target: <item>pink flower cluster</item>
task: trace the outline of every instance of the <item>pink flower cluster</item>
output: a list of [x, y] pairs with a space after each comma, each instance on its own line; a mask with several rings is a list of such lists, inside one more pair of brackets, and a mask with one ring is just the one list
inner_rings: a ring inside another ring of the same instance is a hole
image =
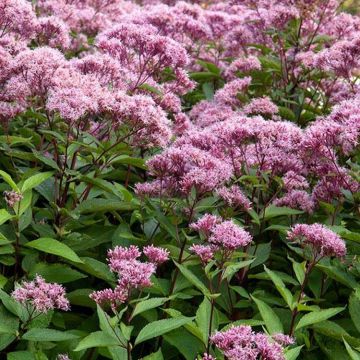
[[188, 249], [200, 257], [202, 263], [205, 264], [211, 260], [212, 260], [216, 251], [221, 251], [224, 257], [229, 257], [232, 253], [234, 251], [240, 248], [244, 248], [251, 243], [252, 239], [250, 234], [230, 220], [223, 221], [222, 219], [214, 215], [206, 214], [195, 223], [189, 225], [191, 228], [199, 232], [204, 236], [207, 243], [206, 245], [200, 245], [194, 244]]
[[12, 190], [13, 191], [4, 191], [4, 195], [5, 201], [6, 202], [8, 206], [13, 208], [18, 202], [22, 200], [23, 196], [22, 194]]
[[41, 276], [37, 276], [33, 281], [27, 282], [23, 282], [20, 287], [19, 287], [13, 291], [12, 296], [15, 300], [24, 305], [32, 307], [35, 311], [41, 313], [45, 313], [51, 310], [58, 309], [66, 311], [70, 309], [69, 301], [65, 298], [65, 289], [61, 285], [54, 283], [46, 283]]
[[303, 246], [308, 246], [312, 249], [314, 258], [316, 261], [325, 256], [332, 256], [341, 257], [345, 256], [346, 252], [346, 246], [344, 241], [335, 233], [323, 225], [315, 223], [311, 225], [303, 224], [298, 224], [293, 227], [288, 233], [288, 240], [293, 241], [299, 242]]
[[284, 360], [285, 358], [283, 351], [283, 347], [278, 342], [273, 340], [268, 336], [262, 333], [255, 333], [250, 326], [234, 326], [225, 331], [215, 333], [211, 338], [212, 343], [223, 352], [227, 359], [232, 360], [256, 360], [260, 359], [265, 360]]
[[114, 311], [119, 304], [126, 302], [129, 298], [132, 290], [145, 287], [150, 287], [152, 284], [150, 278], [155, 272], [158, 265], [168, 260], [169, 254], [167, 250], [161, 248], [157, 248], [151, 245], [144, 248], [143, 253], [148, 257], [150, 262], [143, 262], [138, 259], [141, 255], [141, 252], [137, 246], [131, 245], [129, 248], [118, 246], [113, 249], [108, 251], [108, 261], [110, 270], [118, 275], [118, 285], [113, 289], [107, 289], [93, 292], [90, 296], [94, 301], [100, 305], [107, 303], [109, 303]]

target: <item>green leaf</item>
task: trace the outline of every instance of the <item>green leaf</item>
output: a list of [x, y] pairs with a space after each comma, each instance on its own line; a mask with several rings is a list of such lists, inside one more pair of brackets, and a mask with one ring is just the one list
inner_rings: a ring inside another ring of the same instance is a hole
[[4, 209], [0, 209], [0, 225], [1, 225], [7, 221], [13, 218], [13, 217], [14, 216], [9, 213]]
[[292, 263], [294, 272], [299, 283], [300, 284], [302, 284], [304, 282], [305, 278], [305, 269], [306, 263], [305, 261], [301, 263], [296, 262], [295, 260], [289, 257]]
[[24, 334], [22, 338], [22, 339], [26, 340], [39, 342], [44, 341], [53, 342], [71, 340], [78, 338], [78, 336], [70, 333], [52, 329], [36, 328], [32, 328]]
[[323, 310], [313, 312], [306, 314], [301, 318], [296, 327], [295, 330], [299, 330], [299, 329], [328, 319], [343, 311], [346, 307], [339, 307], [337, 308], [331, 308]]
[[72, 261], [76, 263], [84, 263], [77, 255], [73, 250], [66, 245], [54, 239], [48, 238], [39, 238], [39, 239], [26, 243], [26, 246], [36, 249], [40, 251], [59, 256], [68, 260]]
[[267, 329], [270, 334], [281, 333], [285, 332], [284, 331], [283, 326], [279, 318], [269, 305], [253, 296], [251, 296], [258, 308], [261, 316], [265, 323]]
[[90, 334], [80, 341], [76, 348], [74, 350], [75, 352], [90, 348], [99, 347], [117, 346], [119, 345], [119, 341], [114, 337], [109, 336], [109, 334], [105, 332], [101, 331], [97, 331], [97, 332], [90, 333]]
[[327, 320], [314, 324], [311, 326], [316, 333], [319, 333], [326, 336], [326, 337], [334, 339], [338, 341], [338, 340], [342, 338], [346, 340], [351, 346], [359, 347], [360, 345], [360, 339], [352, 337], [346, 330], [337, 323], [333, 321]]
[[135, 346], [147, 340], [163, 335], [188, 323], [192, 321], [195, 318], [191, 318], [182, 316], [175, 318], [158, 320], [151, 323], [142, 328], [135, 341]]
[[352, 360], [360, 360], [360, 353], [359, 353], [351, 348], [351, 346], [347, 343], [345, 339], [343, 339], [343, 341], [345, 345], [347, 351], [351, 359]]
[[357, 291], [356, 293], [351, 294], [349, 298], [349, 310], [350, 316], [354, 325], [355, 325], [356, 329], [360, 332], [360, 299]]
[[[211, 304], [210, 300], [206, 297], [205, 296], [203, 301], [200, 305], [196, 313], [196, 324], [200, 331], [202, 336], [202, 340], [204, 344], [207, 344], [208, 340], [209, 332], [210, 320]], [[218, 323], [218, 318], [216, 308], [215, 310], [214, 308], [212, 325], [210, 333], [213, 333], [214, 330], [217, 329]]]
[[280, 216], [286, 216], [302, 214], [303, 212], [304, 211], [296, 210], [291, 208], [285, 207], [277, 207], [273, 205], [269, 205], [265, 210], [265, 217], [264, 215], [265, 220]]
[[300, 354], [301, 350], [303, 346], [299, 346], [294, 348], [293, 348], [286, 351], [284, 355], [286, 360], [296, 360]]
[[12, 179], [11, 176], [4, 171], [0, 170], [0, 175], [4, 180], [6, 182], [10, 185], [12, 189], [20, 193], [20, 190], [16, 184]]
[[269, 276], [272, 281], [275, 285], [276, 288], [283, 298], [291, 310], [293, 309], [293, 298], [291, 293], [286, 287], [284, 283], [280, 277], [274, 272], [269, 269], [265, 266], [264, 267], [264, 268], [266, 272]]
[[23, 193], [24, 193], [28, 190], [32, 189], [36, 187], [49, 178], [55, 174], [52, 172], [44, 172], [46, 173], [42, 173], [36, 174], [25, 180], [22, 186], [21, 191]]
[[333, 266], [329, 266], [319, 265], [319, 264], [315, 266], [331, 278], [340, 283], [352, 289], [355, 289], [359, 287], [359, 285], [354, 277], [350, 273], [343, 270], [337, 267]]
[[133, 311], [131, 318], [132, 319], [137, 315], [148, 310], [156, 308], [162, 305], [167, 301], [170, 299], [168, 298], [149, 298], [151, 299], [144, 300], [140, 302], [137, 303]]
[[17, 352], [12, 352], [7, 354], [7, 360], [36, 360], [35, 356], [32, 352], [28, 351], [15, 351]]
[[44, 263], [40, 262], [35, 264], [31, 269], [29, 273], [30, 277], [35, 277], [37, 274], [42, 276], [47, 282], [66, 283], [78, 280], [87, 277], [87, 276], [73, 269], [69, 266], [64, 264], [52, 264]]
[[120, 201], [116, 201], [107, 199], [99, 198], [94, 199], [89, 199], [82, 202], [76, 209], [82, 214], [107, 212], [116, 211], [130, 211], [135, 209], [139, 206], [128, 202]]
[[178, 268], [184, 277], [197, 288], [206, 296], [209, 297], [211, 297], [211, 295], [209, 291], [202, 281], [199, 279], [198, 279], [196, 275], [192, 273], [189, 269], [182, 265], [174, 261], [175, 264]]
[[148, 91], [160, 96], [162, 96], [162, 92], [156, 88], [146, 83], [145, 83], [137, 87], [140, 89]]
[[146, 356], [140, 360], [164, 360], [161, 349], [158, 350], [158, 351], [147, 356]]
[[239, 270], [250, 265], [250, 264], [254, 262], [255, 259], [250, 259], [252, 260], [241, 261], [235, 264], [232, 264], [226, 267], [226, 269], [222, 277], [230, 281], [231, 279], [234, 275]]

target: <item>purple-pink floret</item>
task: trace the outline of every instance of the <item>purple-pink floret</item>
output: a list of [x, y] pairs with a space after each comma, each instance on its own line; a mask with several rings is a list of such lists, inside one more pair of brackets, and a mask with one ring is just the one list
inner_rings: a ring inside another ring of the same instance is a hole
[[145, 287], [150, 287], [152, 284], [150, 279], [156, 270], [156, 265], [165, 260], [165, 255], [168, 257], [166, 250], [162, 249], [147, 247], [146, 252], [152, 256], [154, 256], [154, 262], [142, 262], [138, 259], [141, 255], [139, 248], [133, 245], [127, 248], [125, 247], [117, 246], [108, 252], [108, 259], [110, 270], [118, 275], [118, 279], [117, 286], [113, 289], [106, 289], [94, 292], [90, 294], [90, 298], [100, 305], [107, 303], [111, 305], [112, 309], [116, 309], [117, 305], [124, 303], [128, 300], [132, 290]]
[[228, 220], [216, 225], [212, 230], [210, 235], [209, 241], [212, 245], [219, 246], [227, 250], [235, 250], [239, 248], [244, 247], [250, 244], [252, 240], [252, 238], [250, 234], [230, 220]]
[[269, 337], [262, 333], [255, 333], [250, 326], [235, 326], [223, 332], [216, 332], [211, 338], [212, 343], [222, 351], [228, 360], [284, 360], [283, 347], [278, 342], [274, 341]]
[[197, 255], [200, 259], [203, 264], [206, 264], [212, 260], [214, 256], [214, 248], [210, 246], [204, 245], [193, 245], [188, 249]]
[[143, 248], [143, 252], [150, 262], [159, 265], [165, 262], [169, 259], [169, 251], [166, 249], [161, 248], [153, 246], [154, 245], [150, 245]]
[[190, 227], [194, 230], [203, 233], [207, 237], [215, 226], [217, 224], [221, 222], [221, 218], [217, 216], [209, 214], [205, 214], [204, 216], [200, 218], [197, 222], [190, 224]]
[[28, 282], [23, 282], [20, 287], [13, 291], [12, 296], [15, 300], [24, 305], [28, 304], [34, 307], [35, 311], [42, 313], [45, 313], [51, 310], [58, 309], [66, 311], [70, 309], [69, 301], [65, 298], [65, 289], [61, 285], [54, 283], [46, 283], [44, 279], [40, 276], [36, 276], [35, 280]]
[[217, 190], [217, 194], [222, 198], [227, 205], [245, 210], [250, 210], [251, 208], [251, 202], [241, 190], [238, 186], [234, 185], [229, 188], [228, 188], [224, 186]]
[[316, 223], [311, 225], [303, 224], [298, 224], [293, 227], [288, 233], [288, 239], [291, 241], [299, 241], [303, 245], [307, 245], [311, 247], [314, 253], [315, 259], [317, 259], [326, 256], [331, 256], [340, 257], [345, 256], [346, 252], [346, 246], [344, 241], [335, 233], [323, 225]]

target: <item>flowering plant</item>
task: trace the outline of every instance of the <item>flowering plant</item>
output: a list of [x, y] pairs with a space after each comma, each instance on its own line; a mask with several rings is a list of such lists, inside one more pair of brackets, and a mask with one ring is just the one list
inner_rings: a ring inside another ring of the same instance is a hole
[[231, 360], [360, 359], [359, 222], [360, 188], [359, 145], [360, 125], [360, 20], [356, 7], [337, 0], [205, 0], [194, 1], [156, 0], [2, 0], [0, 4], [0, 192], [4, 195], [0, 201], [0, 357], [9, 360], [75, 359], [156, 360], [166, 359]]

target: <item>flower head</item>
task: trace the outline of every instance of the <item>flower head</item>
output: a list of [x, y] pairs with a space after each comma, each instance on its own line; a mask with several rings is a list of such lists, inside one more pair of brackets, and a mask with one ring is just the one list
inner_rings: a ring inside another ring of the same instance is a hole
[[311, 225], [303, 224], [298, 224], [293, 227], [288, 233], [288, 239], [292, 241], [297, 241], [301, 243], [299, 244], [310, 246], [314, 252], [315, 258], [327, 256], [332, 256], [341, 257], [346, 254], [346, 246], [344, 241], [335, 233], [321, 224], [316, 223]]
[[44, 313], [54, 309], [58, 309], [67, 311], [70, 308], [69, 303], [65, 296], [65, 289], [61, 285], [54, 283], [46, 283], [44, 279], [40, 276], [37, 276], [33, 281], [27, 282], [23, 282], [20, 287], [13, 291], [12, 296], [14, 299], [24, 305], [29, 304], [34, 307], [37, 312]]
[[227, 250], [235, 250], [239, 248], [244, 247], [250, 244], [252, 240], [252, 238], [250, 234], [230, 220], [228, 220], [216, 225], [211, 231], [211, 235], [209, 238], [209, 243], [218, 246], [222, 247]]
[[266, 360], [283, 360], [285, 359], [282, 346], [278, 343], [274, 341], [269, 337], [262, 333], [257, 333], [253, 332], [250, 326], [234, 326], [223, 332], [217, 332], [211, 337], [211, 341], [223, 352], [227, 359], [232, 360], [255, 360], [259, 359]]
[[6, 202], [9, 207], [14, 207], [16, 203], [17, 203], [22, 200], [23, 196], [22, 194], [17, 192], [18, 191], [11, 190], [13, 191], [4, 191], [4, 197]]
[[162, 263], [168, 261], [170, 252], [166, 249], [161, 248], [151, 245], [143, 248], [143, 252], [147, 257], [151, 263], [158, 265], [162, 264]]

